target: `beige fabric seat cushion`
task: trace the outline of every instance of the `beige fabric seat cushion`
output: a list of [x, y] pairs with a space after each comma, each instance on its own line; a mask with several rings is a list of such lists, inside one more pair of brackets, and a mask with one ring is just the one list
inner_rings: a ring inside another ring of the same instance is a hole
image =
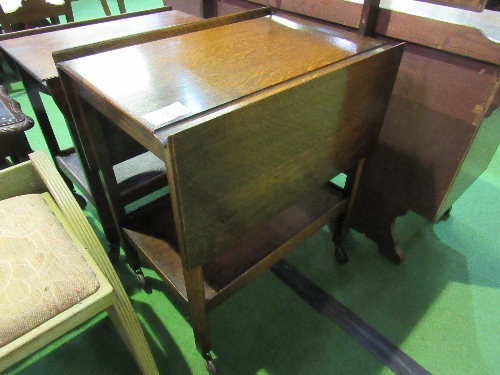
[[99, 283], [95, 275], [77, 249], [75, 244], [53, 212], [42, 195], [30, 194], [0, 201], [0, 347], [3, 346], [84, 299], [98, 290]]

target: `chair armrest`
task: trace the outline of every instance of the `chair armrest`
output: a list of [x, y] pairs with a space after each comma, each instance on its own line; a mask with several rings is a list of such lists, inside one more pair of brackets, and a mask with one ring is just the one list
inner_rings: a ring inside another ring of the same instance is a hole
[[38, 194], [47, 191], [47, 190], [43, 181], [33, 166], [33, 165], [30, 161], [18, 164], [0, 171], [0, 200], [9, 198], [20, 195], [33, 193]]
[[[109, 263], [109, 269], [113, 268], [98, 238], [71, 192], [55, 167], [43, 151], [38, 151], [29, 155], [31, 162], [50, 193], [81, 242], [88, 250], [93, 258], [94, 258], [101, 268], [106, 268], [107, 263]], [[109, 272], [105, 272], [106, 276], [110, 278]]]

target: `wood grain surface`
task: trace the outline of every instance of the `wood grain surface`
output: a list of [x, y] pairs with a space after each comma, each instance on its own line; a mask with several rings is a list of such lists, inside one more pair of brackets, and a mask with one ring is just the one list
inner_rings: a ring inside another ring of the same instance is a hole
[[167, 11], [134, 17], [125, 18], [102, 23], [87, 25], [75, 28], [60, 29], [54, 31], [31, 35], [20, 38], [11, 39], [0, 41], [0, 47], [36, 78], [41, 81], [58, 76], [52, 56], [52, 52], [62, 49], [79, 46], [95, 42], [127, 35], [132, 35], [145, 31], [190, 22], [200, 18], [176, 11]]

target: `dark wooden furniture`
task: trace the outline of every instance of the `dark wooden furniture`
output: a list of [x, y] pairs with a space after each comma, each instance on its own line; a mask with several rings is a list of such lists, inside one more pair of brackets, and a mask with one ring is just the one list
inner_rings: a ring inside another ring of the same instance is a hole
[[421, 1], [427, 3], [443, 5], [456, 8], [471, 10], [475, 12], [482, 12], [484, 9], [488, 0], [416, 0]]
[[488, 0], [416, 0], [419, 1], [453, 7], [478, 12], [482, 12], [485, 8]]
[[[391, 43], [407, 42], [397, 79], [377, 147], [366, 161], [350, 223], [351, 227], [375, 241], [381, 253], [397, 264], [405, 257], [396, 233], [395, 219], [410, 210], [433, 222], [447, 216], [453, 204], [487, 167], [500, 143], [500, 124], [485, 120], [500, 104], [499, 82], [500, 71], [500, 13], [488, 10], [479, 13], [419, 2], [403, 3], [382, 1], [373, 24], [375, 38]], [[363, 31], [363, 5], [349, 1], [337, 0], [275, 1], [255, 0], [251, 2], [232, 0], [218, 3], [218, 15], [225, 14], [261, 4], [276, 6], [278, 13], [307, 20], [332, 30]]]
[[[107, 0], [101, 0], [101, 4], [106, 15], [106, 16], [110, 16], [111, 14], [111, 13]], [[120, 13], [126, 13], [126, 9], [124, 0], [117, 0], [118, 5]]]
[[0, 169], [4, 168], [17, 163], [28, 160], [28, 155], [32, 150], [25, 134], [25, 131], [33, 127], [34, 122], [30, 117], [25, 115], [21, 110], [19, 103], [14, 100], [8, 95], [7, 90], [0, 86]]
[[500, 11], [500, 0], [488, 0], [486, 4], [485, 10], [486, 9], [492, 10], [495, 11]]
[[[92, 153], [84, 153], [80, 144], [80, 137], [72, 125], [70, 111], [57, 72], [52, 56], [53, 52], [61, 49], [72, 48], [94, 43], [98, 45], [107, 41], [130, 35], [136, 35], [153, 30], [165, 30], [166, 28], [199, 20], [199, 18], [166, 7], [141, 12], [131, 13], [99, 19], [49, 27], [37, 30], [28, 30], [0, 37], [0, 48], [6, 60], [20, 75], [51, 154], [68, 185], [75, 185], [96, 208], [102, 224], [106, 237], [110, 244], [110, 255], [115, 262], [119, 254], [120, 236], [115, 227], [114, 220], [106, 202], [105, 193], [100, 182], [95, 160]], [[123, 164], [117, 167], [122, 173], [122, 190], [125, 203], [136, 195], [137, 186], [153, 190], [166, 184], [164, 165], [156, 158], [143, 150], [143, 155], [137, 159], [132, 160], [133, 164]], [[61, 150], [41, 99], [41, 93], [50, 95], [67, 120], [75, 148]], [[140, 276], [140, 264], [134, 253], [127, 252], [128, 263]], [[135, 85], [128, 77], [122, 82], [127, 85]], [[121, 61], [116, 64], [116, 70], [124, 65]]]
[[[110, 148], [102, 144], [103, 128], [113, 125], [162, 159], [167, 169], [170, 194], [138, 208], [121, 221], [125, 237], [148, 261], [173, 292], [188, 305], [197, 346], [212, 373], [213, 367], [207, 313], [284, 256], [294, 247], [334, 219], [348, 215], [352, 202], [344, 191], [329, 182], [336, 175], [360, 162], [375, 146], [404, 46], [395, 47], [357, 35], [323, 31], [276, 16], [255, 18], [58, 63], [59, 72], [79, 132], [88, 132], [90, 144], [96, 151], [111, 206], [116, 217], [124, 216], [109, 157]], [[141, 60], [124, 62], [125, 68], [141, 72], [145, 78], [132, 88], [117, 87], [127, 76], [113, 67], [127, 53], [141, 55]], [[100, 67], [94, 75], [89, 66]]]
[[12, 25], [18, 24], [22, 24], [27, 28], [37, 26], [44, 20], [49, 19], [53, 25], [60, 24], [59, 16], [65, 16], [67, 22], [73, 22], [74, 18], [71, 6], [71, 0], [64, 0], [64, 4], [58, 5], [49, 3], [44, 0], [22, 0], [22, 6], [12, 12], [5, 13], [1, 5], [0, 6], [0, 24], [5, 32], [12, 32]]

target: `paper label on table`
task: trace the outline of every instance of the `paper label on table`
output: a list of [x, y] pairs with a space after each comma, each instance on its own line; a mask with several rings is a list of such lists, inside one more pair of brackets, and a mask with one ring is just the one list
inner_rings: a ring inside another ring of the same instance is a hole
[[174, 103], [169, 105], [158, 110], [151, 112], [147, 114], [143, 115], [143, 117], [154, 125], [157, 126], [167, 123], [177, 118], [187, 114], [191, 112], [190, 109], [179, 102]]

